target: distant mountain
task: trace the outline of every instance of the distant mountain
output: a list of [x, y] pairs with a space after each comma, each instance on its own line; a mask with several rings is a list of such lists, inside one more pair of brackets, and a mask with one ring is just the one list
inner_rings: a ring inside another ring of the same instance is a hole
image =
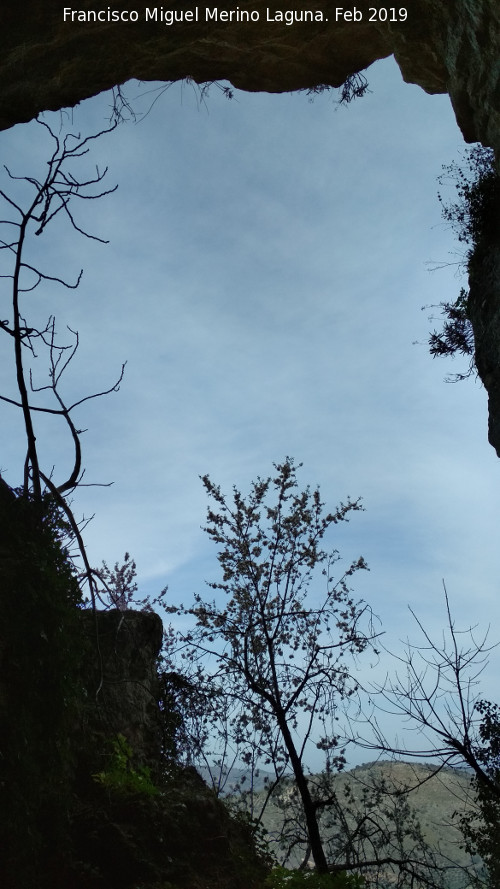
[[[439, 772], [435, 764], [394, 761], [378, 761], [365, 764], [331, 777], [331, 786], [340, 802], [341, 821], [343, 817], [354, 822], [348, 811], [366, 812], [367, 801], [375, 786], [384, 785], [390, 796], [379, 796], [379, 810], [371, 808], [376, 820], [386, 807], [386, 811], [399, 804], [402, 789], [412, 788], [406, 798], [417, 817], [424, 839], [436, 852], [439, 863], [447, 866], [454, 865], [447, 874], [447, 889], [467, 889], [468, 881], [462, 869], [466, 864], [481, 869], [481, 861], [477, 858], [473, 861], [461, 846], [462, 841], [457, 814], [468, 812], [474, 803], [470, 770], [443, 767]], [[292, 779], [287, 779], [281, 786], [275, 799], [268, 805], [262, 820], [269, 836], [277, 836], [284, 814], [292, 814], [294, 787]], [[243, 788], [249, 789], [249, 775], [243, 770], [234, 769], [229, 772], [224, 789], [225, 796], [244, 778]], [[272, 775], [262, 772], [254, 782], [254, 812], [259, 811], [259, 803], [264, 801], [265, 794], [263, 788], [265, 778], [271, 779]], [[299, 849], [289, 862], [293, 866], [298, 866], [303, 856], [303, 850]], [[388, 873], [387, 886], [394, 885], [394, 878]], [[328, 835], [335, 837], [335, 828], [330, 825]], [[398, 817], [394, 812], [392, 816], [394, 827]], [[341, 809], [345, 800], [345, 810]], [[326, 818], [323, 823], [326, 831]], [[310, 776], [313, 780], [319, 776]]]
[[[233, 795], [242, 791], [248, 791], [252, 788], [251, 772], [247, 769], [234, 768], [221, 770], [216, 767], [211, 769], [207, 766], [201, 766], [196, 768], [208, 785], [213, 787], [218, 791], [221, 796], [226, 796]], [[260, 769], [253, 775], [253, 788], [254, 792], [260, 792], [275, 776], [271, 773]]]

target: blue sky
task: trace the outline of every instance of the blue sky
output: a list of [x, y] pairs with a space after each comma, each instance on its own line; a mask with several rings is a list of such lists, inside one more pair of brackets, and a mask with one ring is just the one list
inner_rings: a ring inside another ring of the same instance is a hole
[[[331, 539], [346, 562], [363, 554], [371, 570], [355, 577], [355, 588], [381, 618], [388, 648], [398, 648], [400, 638], [417, 638], [408, 603], [438, 636], [444, 619], [442, 579], [446, 581], [458, 627], [499, 625], [498, 460], [488, 443], [486, 394], [475, 379], [454, 386], [443, 379], [464, 365], [432, 360], [425, 345], [430, 325], [423, 305], [455, 299], [464, 282], [459, 276], [459, 246], [440, 218], [436, 177], [464, 146], [447, 96], [428, 96], [416, 86], [404, 84], [394, 60], [384, 60], [368, 70], [371, 94], [339, 110], [330, 96], [238, 94], [230, 101], [214, 86], [205, 102], [190, 83], [171, 85], [142, 121], [130, 122], [94, 145], [88, 164], [109, 165], [109, 185], [119, 184], [116, 194], [80, 207], [78, 218], [111, 243], [106, 246], [82, 239], [58, 224], [32, 246], [47, 270], [72, 276], [83, 266], [85, 275], [78, 292], [50, 288], [32, 297], [32, 309], [80, 330], [81, 349], [66, 379], [68, 400], [112, 384], [123, 360], [129, 361], [120, 393], [84, 406], [76, 419], [82, 428], [87, 482], [115, 482], [112, 488], [81, 488], [73, 501], [76, 514], [95, 515], [85, 534], [92, 563], [115, 562], [128, 550], [137, 562], [141, 594], [155, 594], [167, 583], [173, 600], [185, 602], [218, 574], [215, 549], [201, 529], [207, 508], [199, 476], [207, 473], [227, 491], [235, 483], [242, 491], [287, 454], [304, 463], [300, 478], [304, 484], [319, 485], [327, 505], [362, 496], [365, 508]], [[47, 155], [48, 145], [34, 122], [0, 134], [3, 159], [15, 174], [31, 174]], [[10, 406], [0, 406], [1, 469], [9, 484], [20, 482], [23, 465], [21, 427]], [[71, 456], [63, 429], [40, 419], [37, 432], [45, 465], [63, 473]], [[87, 133], [105, 124], [110, 98], [101, 95], [73, 111], [73, 128]], [[2, 343], [0, 374], [4, 392], [10, 388], [7, 336]], [[484, 695], [496, 696], [496, 656], [483, 679]], [[154, 94], [138, 99], [135, 107], [147, 109]], [[453, 264], [437, 272], [430, 268], [444, 262]]]

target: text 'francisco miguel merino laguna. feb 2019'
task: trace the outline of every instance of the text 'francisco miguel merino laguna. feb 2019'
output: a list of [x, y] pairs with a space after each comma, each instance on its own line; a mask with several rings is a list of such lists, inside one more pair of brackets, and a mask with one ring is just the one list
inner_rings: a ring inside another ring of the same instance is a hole
[[[170, 26], [179, 23], [186, 24], [200, 22], [244, 22], [253, 23], [261, 21], [280, 23], [291, 25], [295, 23], [324, 22], [330, 21], [321, 9], [282, 9], [266, 8], [266, 12], [236, 7], [232, 9], [225, 9], [217, 7], [195, 7], [188, 9], [157, 7], [134, 10], [120, 10], [109, 6], [99, 10], [83, 10], [67, 7], [63, 7], [63, 21], [78, 23], [116, 22], [131, 23], [142, 21]], [[330, 16], [334, 21], [359, 23], [365, 19], [372, 21], [405, 22], [408, 16], [407, 8], [385, 7], [371, 8], [364, 13], [356, 8], [335, 7]]]

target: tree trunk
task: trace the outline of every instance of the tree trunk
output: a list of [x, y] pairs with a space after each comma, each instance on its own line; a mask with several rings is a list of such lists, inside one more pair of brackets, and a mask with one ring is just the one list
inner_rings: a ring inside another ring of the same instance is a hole
[[296, 784], [301, 798], [312, 855], [316, 869], [318, 873], [328, 873], [329, 869], [322, 843], [317, 816], [317, 809], [311, 796], [302, 762], [298, 754], [283, 712], [277, 712], [276, 716], [281, 733], [292, 763]]

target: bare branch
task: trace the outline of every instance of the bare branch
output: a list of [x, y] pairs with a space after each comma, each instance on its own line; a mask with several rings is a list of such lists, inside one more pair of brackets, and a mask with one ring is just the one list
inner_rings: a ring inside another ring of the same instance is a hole
[[[77, 177], [67, 164], [88, 154], [90, 143], [115, 128], [115, 124], [93, 135], [83, 138], [79, 135], [67, 134], [61, 140], [45, 121], [39, 120], [38, 124], [47, 131], [53, 143], [52, 154], [47, 164], [45, 177], [19, 176], [4, 167], [12, 182], [23, 181], [32, 188], [32, 197], [25, 208], [0, 189], [0, 196], [19, 215], [20, 220], [2, 219], [0, 225], [15, 226], [19, 232], [17, 240], [2, 240], [2, 248], [12, 253], [14, 262], [12, 271], [0, 277], [12, 279], [12, 323], [7, 320], [0, 322], [0, 329], [13, 338], [19, 399], [1, 395], [1, 401], [20, 407], [24, 416], [27, 444], [27, 455], [24, 468], [25, 493], [32, 487], [35, 500], [42, 497], [41, 479], [48, 477], [40, 469], [32, 416], [40, 412], [64, 417], [74, 448], [73, 468], [67, 479], [55, 488], [59, 494], [74, 489], [82, 478], [80, 433], [70, 415], [74, 408], [93, 398], [118, 390], [123, 378], [125, 364], [121, 369], [118, 379], [111, 388], [84, 397], [68, 406], [59, 389], [60, 379], [78, 350], [78, 333], [69, 328], [76, 341], [70, 346], [56, 342], [55, 319], [51, 315], [44, 330], [28, 325], [22, 314], [20, 299], [37, 288], [43, 282], [57, 283], [74, 290], [80, 285], [82, 270], [74, 283], [41, 270], [26, 259], [27, 239], [34, 225], [34, 235], [40, 235], [61, 210], [65, 212], [74, 230], [83, 235], [99, 241], [104, 240], [89, 233], [77, 223], [70, 207], [71, 199], [93, 200], [112, 193], [116, 188], [94, 190], [107, 174], [107, 167], [102, 172], [96, 165], [94, 177]], [[31, 393], [50, 391], [58, 404], [57, 408], [31, 404], [28, 394], [22, 347], [27, 346], [35, 359], [35, 341], [45, 344], [49, 352], [49, 384], [34, 387], [31, 367], [28, 372]], [[34, 276], [34, 283], [25, 285], [21, 275], [27, 271]]]

